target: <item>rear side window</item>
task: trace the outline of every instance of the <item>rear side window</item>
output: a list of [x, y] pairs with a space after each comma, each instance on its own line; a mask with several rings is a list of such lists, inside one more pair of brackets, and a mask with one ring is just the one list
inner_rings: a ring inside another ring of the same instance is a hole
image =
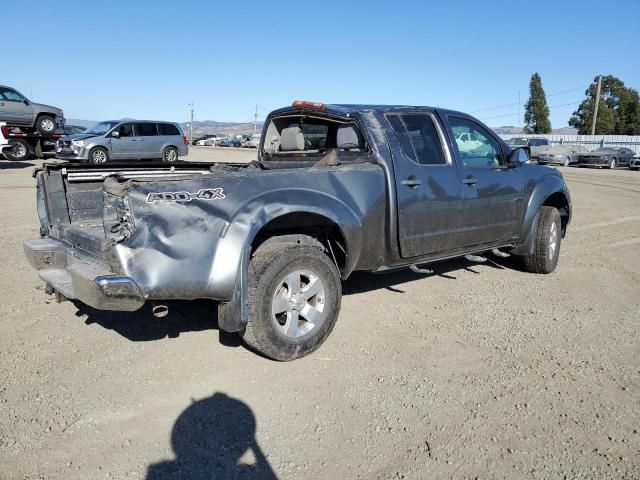
[[138, 136], [156, 136], [157, 134], [157, 127], [155, 123], [139, 123], [137, 124], [136, 124]]
[[420, 165], [445, 165], [446, 161], [436, 127], [430, 115], [422, 114], [392, 114], [386, 117], [392, 127], [401, 145], [404, 154]]
[[171, 124], [163, 123], [159, 123], [161, 124], [158, 124], [159, 135], [168, 136], [180, 136], [180, 133], [178, 129], [175, 125]]

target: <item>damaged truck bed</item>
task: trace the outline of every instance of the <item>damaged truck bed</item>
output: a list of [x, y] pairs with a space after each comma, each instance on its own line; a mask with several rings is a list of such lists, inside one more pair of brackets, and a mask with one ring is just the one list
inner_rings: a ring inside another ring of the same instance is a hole
[[[466, 114], [424, 107], [338, 106], [301, 102], [271, 113], [266, 120], [257, 161], [245, 165], [190, 163], [161, 164], [45, 165], [35, 172], [41, 238], [25, 241], [25, 255], [52, 292], [103, 310], [138, 310], [147, 300], [210, 299], [219, 301], [219, 325], [222, 330], [240, 333], [249, 345], [273, 359], [290, 360], [312, 352], [326, 339], [338, 318], [341, 294], [340, 281], [356, 270], [380, 272], [424, 264], [457, 256], [491, 252], [521, 255], [530, 271], [544, 273], [554, 270], [571, 212], [569, 193], [561, 175], [555, 169], [527, 164], [522, 151], [512, 151], [494, 133]], [[471, 152], [455, 142], [463, 131], [484, 139], [482, 146]]]

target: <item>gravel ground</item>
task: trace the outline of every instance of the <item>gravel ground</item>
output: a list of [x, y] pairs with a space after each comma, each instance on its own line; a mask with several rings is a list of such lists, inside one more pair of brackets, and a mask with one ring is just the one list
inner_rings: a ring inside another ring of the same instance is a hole
[[[245, 349], [234, 336], [219, 334], [212, 305], [205, 303], [173, 303], [168, 317], [156, 320], [147, 309], [133, 313], [100, 312], [68, 302], [58, 304], [44, 294], [40, 280], [23, 258], [21, 240], [38, 235], [32, 167], [40, 162], [8, 163], [0, 162], [0, 451], [0, 478], [6, 479], [317, 478], [415, 479], [434, 478], [640, 478], [640, 294], [640, 172], [563, 169], [572, 193], [575, 213], [555, 274], [544, 276], [523, 273], [511, 259], [481, 264], [458, 261], [437, 264], [433, 276], [419, 276], [407, 271], [381, 276], [360, 274], [347, 281], [340, 320], [325, 345], [308, 358], [285, 364], [269, 361]], [[253, 157], [256, 151], [192, 148], [191, 159]]]

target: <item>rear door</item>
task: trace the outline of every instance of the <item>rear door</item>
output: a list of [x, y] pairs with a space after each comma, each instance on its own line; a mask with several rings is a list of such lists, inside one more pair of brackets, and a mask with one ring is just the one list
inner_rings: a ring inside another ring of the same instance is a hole
[[158, 135], [158, 131], [157, 124], [148, 122], [143, 123], [137, 123], [136, 125], [139, 141], [139, 159], [148, 159], [161, 158], [162, 137]]
[[[452, 138], [456, 139], [456, 153], [461, 174], [462, 202], [462, 226], [463, 230], [462, 241], [465, 246], [472, 246], [504, 240], [510, 240], [519, 235], [524, 207], [524, 195], [523, 174], [520, 166], [514, 167], [507, 167], [507, 152], [503, 151], [502, 144], [495, 135], [480, 124], [470, 119], [449, 115], [448, 119]], [[478, 140], [479, 146], [472, 150], [465, 150], [463, 145], [458, 145], [457, 138], [463, 133], [470, 133]]]
[[387, 135], [394, 165], [397, 197], [399, 242], [401, 256], [405, 258], [415, 257], [453, 249], [460, 246], [461, 212], [460, 183], [457, 171], [445, 139], [444, 132], [434, 113], [390, 113], [385, 116], [391, 128]]
[[33, 108], [29, 102], [18, 92], [12, 89], [5, 87], [0, 87], [0, 119], [10, 124], [25, 126], [33, 125]]
[[139, 158], [138, 151], [138, 138], [136, 134], [134, 123], [125, 123], [119, 125], [115, 130], [119, 132], [119, 138], [111, 136], [111, 158], [123, 160], [136, 160]]

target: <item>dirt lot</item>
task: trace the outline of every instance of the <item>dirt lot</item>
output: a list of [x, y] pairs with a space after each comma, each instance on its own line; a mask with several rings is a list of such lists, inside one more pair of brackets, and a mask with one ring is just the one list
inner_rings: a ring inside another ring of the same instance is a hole
[[[573, 195], [575, 214], [556, 273], [542, 277], [519, 271], [513, 261], [479, 264], [456, 261], [436, 265], [436, 274], [426, 277], [403, 272], [383, 276], [359, 275], [346, 282], [342, 314], [331, 337], [317, 353], [288, 365], [269, 361], [245, 349], [233, 336], [218, 334], [214, 310], [206, 303], [173, 305], [168, 318], [156, 320], [147, 309], [131, 314], [98, 312], [69, 302], [58, 304], [44, 294], [41, 282], [23, 259], [21, 241], [37, 234], [31, 162], [19, 163], [0, 162], [0, 453], [0, 478], [94, 479], [173, 478], [381, 478], [640, 478], [640, 174], [626, 170], [606, 171], [563, 169]], [[256, 152], [193, 148], [192, 158], [250, 158]]]

